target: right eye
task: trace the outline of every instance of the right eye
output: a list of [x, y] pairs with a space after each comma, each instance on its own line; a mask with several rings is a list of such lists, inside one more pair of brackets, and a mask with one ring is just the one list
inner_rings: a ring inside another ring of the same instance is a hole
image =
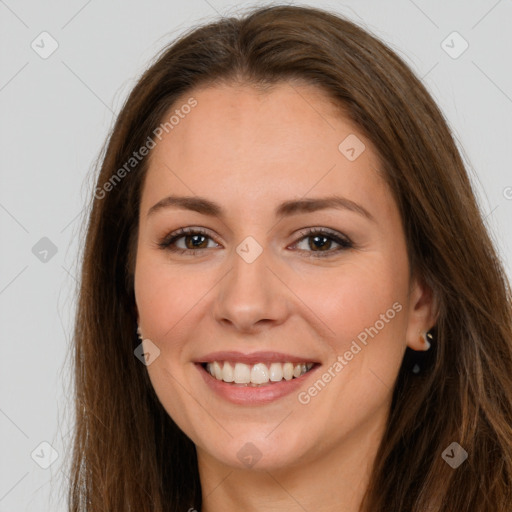
[[[208, 239], [213, 242], [218, 246], [208, 234], [205, 230], [198, 228], [181, 228], [165, 236], [158, 244], [160, 248], [182, 254], [189, 254], [193, 255], [204, 249], [213, 248], [208, 246]], [[179, 245], [182, 240], [183, 242], [182, 246]]]

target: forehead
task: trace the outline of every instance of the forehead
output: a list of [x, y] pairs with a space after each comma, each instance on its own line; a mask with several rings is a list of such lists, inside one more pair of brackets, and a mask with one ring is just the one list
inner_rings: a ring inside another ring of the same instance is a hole
[[[195, 156], [202, 158], [206, 155], [197, 155], [199, 147], [207, 156], [211, 152], [222, 155], [223, 159], [234, 157], [240, 159], [245, 152], [250, 157], [248, 150], [259, 151], [260, 161], [275, 154], [282, 156], [286, 149], [288, 157], [297, 159], [307, 154], [311, 154], [311, 149], [326, 151], [333, 150], [332, 142], [336, 140], [335, 132], [354, 132], [356, 128], [339, 114], [340, 108], [321, 90], [310, 85], [283, 82], [273, 85], [270, 89], [263, 91], [249, 85], [221, 85], [198, 89], [183, 97], [174, 104], [171, 111], [177, 111], [192, 96], [198, 103], [164, 138], [175, 141], [174, 155], [186, 155], [189, 159]], [[327, 130], [333, 138], [325, 139]], [[338, 149], [335, 143], [334, 150]]]
[[[373, 203], [376, 198], [390, 195], [378, 171], [380, 164], [372, 145], [321, 89], [305, 84], [280, 83], [263, 92], [247, 85], [221, 85], [193, 90], [175, 103], [166, 118], [175, 113], [177, 122], [162, 138], [150, 153], [150, 162], [143, 195], [143, 210], [169, 193], [222, 197], [224, 201], [262, 207], [270, 202], [297, 197], [340, 193], [354, 199]], [[193, 108], [181, 109], [191, 98], [197, 102]]]

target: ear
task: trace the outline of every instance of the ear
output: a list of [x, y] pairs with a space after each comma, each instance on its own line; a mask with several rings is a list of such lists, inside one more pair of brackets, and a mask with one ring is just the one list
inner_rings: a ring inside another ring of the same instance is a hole
[[437, 320], [437, 305], [434, 294], [431, 288], [425, 283], [424, 279], [415, 276], [411, 281], [409, 296], [408, 310], [409, 314], [406, 335], [407, 346], [413, 350], [417, 351], [421, 351], [425, 350], [425, 345], [421, 335], [432, 328]]

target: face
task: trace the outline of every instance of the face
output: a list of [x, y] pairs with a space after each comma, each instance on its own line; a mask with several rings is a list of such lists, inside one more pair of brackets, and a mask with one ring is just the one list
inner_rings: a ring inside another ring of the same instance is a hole
[[430, 328], [427, 292], [414, 280], [410, 281], [406, 245], [401, 220], [390, 190], [379, 173], [379, 161], [370, 141], [339, 113], [321, 91], [312, 86], [281, 84], [263, 94], [248, 86], [215, 86], [191, 92], [198, 104], [171, 129], [150, 153], [150, 163], [142, 192], [135, 272], [135, 290], [138, 319], [146, 350], [158, 356], [147, 366], [151, 382], [165, 410], [197, 446], [199, 459], [234, 467], [283, 468], [316, 461], [379, 436], [388, 415], [393, 386], [407, 345], [420, 350], [419, 331]]

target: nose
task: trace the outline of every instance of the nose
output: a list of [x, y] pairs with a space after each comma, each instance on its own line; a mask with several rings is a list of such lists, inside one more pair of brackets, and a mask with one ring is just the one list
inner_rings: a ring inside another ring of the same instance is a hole
[[236, 331], [247, 333], [254, 333], [283, 323], [289, 313], [288, 289], [275, 269], [276, 265], [272, 265], [269, 250], [265, 249], [253, 262], [247, 261], [234, 250], [231, 257], [231, 269], [220, 282], [217, 288], [214, 307], [214, 314], [216, 321]]

